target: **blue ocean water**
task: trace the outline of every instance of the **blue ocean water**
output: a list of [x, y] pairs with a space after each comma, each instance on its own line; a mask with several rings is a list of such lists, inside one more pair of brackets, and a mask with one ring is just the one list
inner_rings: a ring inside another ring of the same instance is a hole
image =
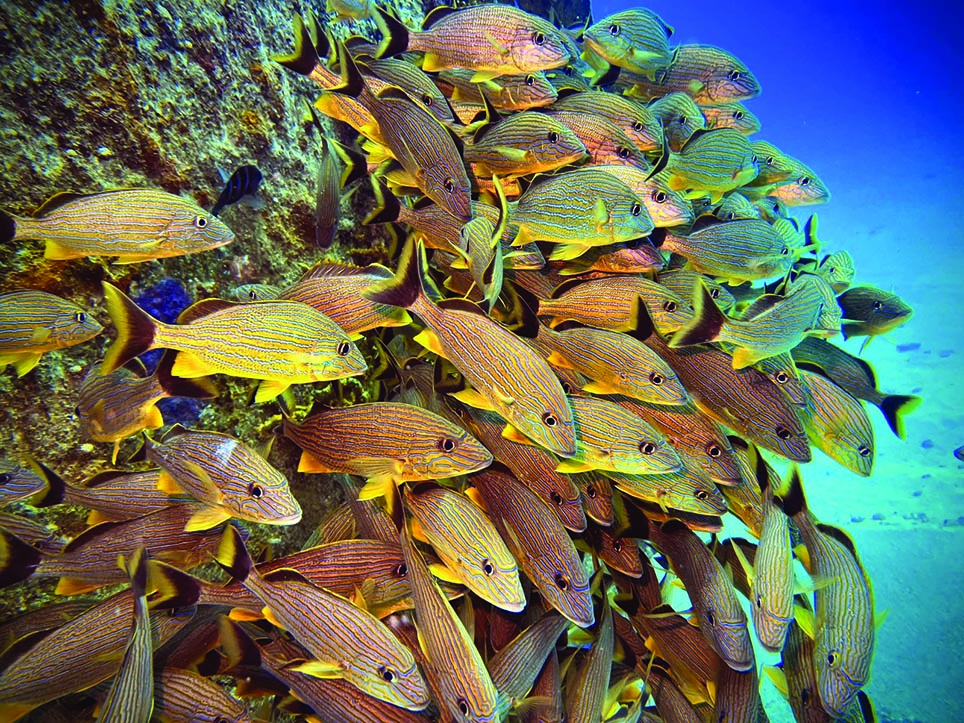
[[[664, 0], [645, 3], [676, 29], [671, 43], [709, 43], [735, 53], [759, 79], [763, 93], [745, 105], [763, 121], [758, 136], [808, 164], [828, 185], [833, 196], [827, 205], [797, 209], [796, 218], [818, 213], [820, 238], [829, 250], [848, 249], [856, 260], [857, 280], [897, 292], [916, 309], [908, 324], [870, 345], [863, 356], [875, 366], [882, 391], [921, 394], [925, 403], [908, 418], [907, 441], [894, 438], [875, 409], [871, 411], [878, 443], [876, 470], [869, 479], [858, 478], [821, 456], [803, 469], [811, 506], [823, 521], [843, 525], [853, 536], [873, 582], [880, 625], [870, 692], [881, 720], [934, 721], [964, 720], [964, 670], [956, 653], [962, 642], [964, 510], [964, 468], [952, 451], [964, 443], [964, 326], [957, 296], [964, 270], [964, 240], [957, 211], [963, 202], [964, 141], [958, 129], [964, 109], [960, 80], [964, 74], [964, 9], [957, 3], [827, 2], [741, 4], [699, 0], [683, 3]], [[793, 720], [773, 687], [765, 680], [763, 689], [771, 721]], [[593, 2], [594, 20], [639, 3]], [[853, 339], [844, 346], [855, 354], [861, 341]]]

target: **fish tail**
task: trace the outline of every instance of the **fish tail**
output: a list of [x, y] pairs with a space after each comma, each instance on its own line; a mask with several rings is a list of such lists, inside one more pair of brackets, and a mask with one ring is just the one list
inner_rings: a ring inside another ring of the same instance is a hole
[[357, 98], [363, 94], [367, 88], [360, 71], [357, 66], [354, 59], [343, 43], [339, 41], [338, 48], [338, 56], [341, 67], [341, 84], [329, 89], [330, 91]]
[[397, 222], [401, 213], [401, 205], [396, 196], [376, 177], [370, 176], [373, 195], [375, 201], [374, 210], [362, 220], [363, 225], [393, 223]]
[[154, 610], [182, 608], [194, 605], [200, 597], [201, 587], [197, 579], [182, 570], [156, 560], [146, 560], [146, 589], [156, 591], [157, 595], [150, 600], [150, 608]]
[[234, 526], [229, 524], [226, 528], [219, 545], [215, 561], [229, 574], [235, 579], [242, 582], [247, 579], [253, 568], [253, 563], [242, 539], [240, 534]]
[[64, 502], [66, 491], [66, 484], [63, 479], [44, 464], [36, 460], [32, 460], [31, 467], [34, 467], [36, 472], [47, 482], [47, 489], [43, 497], [38, 501], [33, 503], [34, 507], [41, 508], [50, 506]]
[[804, 494], [798, 465], [793, 464], [791, 468], [791, 472], [789, 484], [789, 489], [783, 497], [783, 511], [791, 518], [795, 517], [802, 512], [808, 510], [807, 503]]
[[217, 389], [210, 380], [204, 377], [196, 378], [185, 378], [172, 376], [172, 370], [177, 353], [172, 350], [166, 350], [158, 364], [155, 375], [158, 384], [168, 397], [180, 397], [198, 399], [211, 399], [217, 396]]
[[922, 401], [920, 397], [909, 395], [888, 395], [880, 402], [879, 407], [892, 431], [901, 439], [906, 439], [906, 432], [904, 422], [904, 416], [915, 410]]
[[309, 76], [319, 62], [318, 54], [306, 24], [300, 15], [295, 15], [293, 25], [295, 36], [295, 47], [293, 52], [287, 55], [273, 56], [272, 60], [302, 76]]
[[16, 234], [16, 221], [14, 217], [0, 210], [0, 243], [5, 243], [13, 240]]
[[700, 281], [699, 287], [694, 294], [694, 304], [695, 310], [693, 318], [682, 327], [673, 337], [670, 343], [671, 348], [683, 347], [717, 340], [726, 321], [726, 317], [716, 304], [704, 282]]
[[107, 352], [101, 366], [101, 375], [108, 375], [128, 361], [153, 348], [157, 327], [162, 324], [140, 308], [128, 297], [116, 287], [109, 283], [103, 282], [105, 300], [109, 314], [117, 331], [117, 337]]
[[363, 292], [363, 296], [371, 301], [398, 307], [409, 308], [415, 304], [419, 297], [424, 295], [427, 282], [425, 276], [427, 264], [424, 247], [421, 242], [416, 243], [410, 239], [403, 249], [398, 265], [398, 270], [394, 278], [371, 286]]
[[409, 45], [409, 29], [395, 17], [376, 6], [374, 10], [373, 18], [383, 37], [376, 51], [376, 58], [380, 59], [397, 55], [407, 50]]
[[16, 536], [0, 528], [0, 588], [8, 587], [29, 578], [41, 561], [41, 553], [36, 549]]

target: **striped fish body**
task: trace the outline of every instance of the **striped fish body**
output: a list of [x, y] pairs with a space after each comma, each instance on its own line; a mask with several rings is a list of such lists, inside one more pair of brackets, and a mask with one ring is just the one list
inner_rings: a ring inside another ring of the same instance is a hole
[[375, 328], [403, 326], [411, 322], [404, 310], [371, 302], [362, 296], [361, 292], [370, 285], [391, 277], [390, 270], [377, 264], [364, 267], [336, 264], [319, 264], [313, 268], [300, 280], [280, 294], [279, 299], [304, 303], [318, 310], [327, 316], [352, 337], [358, 337], [364, 332]]
[[760, 85], [756, 78], [740, 60], [727, 51], [711, 45], [699, 44], [682, 44], [675, 48], [670, 63], [656, 71], [652, 79], [643, 75], [625, 74], [626, 79], [634, 84], [631, 95], [649, 100], [674, 92], [688, 93], [699, 105], [711, 105], [748, 100], [759, 95]]
[[550, 653], [554, 651], [556, 642], [568, 625], [568, 621], [559, 614], [550, 611], [539, 620], [521, 632], [490, 659], [488, 666], [493, 682], [500, 695], [512, 703], [521, 702], [532, 687]]
[[816, 373], [801, 371], [801, 376], [808, 392], [809, 402], [799, 415], [810, 442], [830, 457], [854, 473], [867, 478], [872, 472], [875, 459], [875, 437], [872, 424], [860, 402], [830, 380]]
[[773, 489], [768, 485], [763, 494], [763, 510], [762, 527], [753, 567], [751, 611], [754, 628], [759, 641], [769, 651], [778, 652], [783, 649], [788, 629], [793, 617], [793, 595], [794, 581], [792, 547], [788, 519], [773, 501]]
[[[447, 251], [460, 246], [460, 236], [464, 223], [435, 203], [412, 210], [401, 204], [398, 221], [407, 224], [417, 231], [427, 247]], [[489, 204], [473, 201], [471, 207], [473, 218], [484, 217], [495, 226], [499, 223], [499, 209]], [[504, 249], [510, 244], [518, 230], [516, 226], [511, 225], [506, 228], [501, 241]]]
[[[758, 539], [762, 536], [763, 520], [764, 515], [762, 494], [759, 486], [756, 481], [756, 471], [754, 463], [750, 460], [748, 443], [739, 437], [729, 437], [734, 453], [734, 457], [740, 469], [741, 476], [744, 481], [738, 485], [725, 487], [721, 489], [727, 502], [728, 508], [748, 529]], [[779, 480], [775, 473], [770, 483], [778, 484]]]
[[718, 424], [704, 414], [692, 403], [670, 406], [660, 404], [644, 403], [624, 397], [614, 397], [613, 400], [640, 417], [658, 430], [680, 454], [683, 460], [694, 463], [716, 484], [733, 486], [741, 483], [742, 477], [730, 443]]
[[789, 179], [766, 189], [766, 195], [772, 196], [790, 208], [819, 204], [829, 202], [831, 195], [830, 190], [814, 171], [804, 164], [791, 158]]
[[557, 333], [541, 326], [536, 343], [554, 366], [570, 367], [594, 381], [583, 390], [597, 394], [622, 394], [643, 401], [673, 406], [687, 403], [688, 395], [674, 372], [657, 354], [644, 344], [629, 335], [600, 329], [576, 328]]
[[601, 473], [594, 471], [567, 475], [578, 488], [584, 504], [585, 515], [599, 525], [608, 526], [612, 524], [614, 513], [612, 486], [607, 478]]
[[241, 285], [235, 288], [233, 294], [235, 300], [246, 303], [256, 301], [261, 301], [276, 300], [284, 290], [280, 287], [275, 285], [255, 283]]
[[[706, 121], [706, 127], [711, 129], [716, 128], [731, 128], [746, 136], [759, 132], [762, 126], [758, 117], [741, 104], [735, 103], [725, 103], [715, 106], [702, 106], [701, 110]], [[762, 160], [760, 164], [762, 174], [763, 165]]]
[[644, 74], [651, 73], [653, 69], [669, 62], [671, 55], [668, 41], [674, 30], [654, 12], [644, 8], [634, 8], [607, 16], [587, 28], [584, 35], [585, 44], [608, 63], [632, 72]]
[[255, 451], [235, 438], [220, 433], [189, 431], [160, 443], [148, 442], [146, 457], [164, 469], [158, 483], [159, 488], [191, 495], [207, 508], [188, 524], [187, 529], [204, 529], [203, 525], [213, 526], [232, 517], [266, 524], [289, 525], [300, 521], [302, 513], [300, 505], [291, 493], [287, 479]]
[[514, 442], [502, 435], [506, 421], [493, 412], [461, 406], [456, 402], [451, 406], [461, 415], [468, 427], [491, 453], [495, 459], [509, 468], [516, 479], [527, 487], [555, 512], [562, 524], [569, 530], [577, 533], [586, 529], [586, 519], [579, 491], [574, 480], [575, 475], [569, 475], [556, 471], [558, 460], [554, 455], [539, 447]]
[[688, 349], [671, 349], [654, 335], [647, 341], [674, 369], [701, 411], [762, 447], [789, 459], [803, 462], [811, 459], [810, 448], [796, 410], [770, 382], [764, 374], [752, 368], [734, 370], [731, 356], [722, 351], [706, 347], [695, 347]]
[[316, 242], [319, 248], [326, 249], [332, 244], [339, 225], [343, 166], [331, 140], [322, 134], [320, 146], [321, 154], [317, 175], [315, 199], [315, 228]]
[[514, 6], [486, 5], [465, 8], [442, 16], [421, 32], [409, 32], [408, 50], [425, 53], [422, 68], [427, 72], [435, 72], [447, 69], [466, 68], [492, 76], [521, 74], [560, 67], [571, 60], [574, 48], [562, 32], [545, 19], [527, 13]]
[[791, 266], [792, 258], [786, 239], [765, 220], [747, 219], [711, 225], [684, 236], [668, 232], [662, 248], [685, 257], [691, 270], [704, 274], [725, 279], [734, 284], [771, 278], [786, 273]]
[[648, 172], [650, 165], [643, 153], [638, 150], [636, 142], [632, 139], [615, 123], [604, 116], [592, 113], [547, 108], [546, 112], [571, 129], [584, 145], [589, 157], [587, 165], [591, 166], [602, 165], [629, 165]]
[[371, 479], [390, 479], [398, 482], [448, 478], [482, 469], [491, 462], [491, 455], [479, 442], [458, 426], [435, 414], [414, 406], [400, 403], [378, 402], [328, 410], [308, 417], [300, 425], [285, 420], [284, 434], [304, 450], [298, 471], [317, 473], [339, 473], [354, 474]]
[[639, 274], [661, 270], [664, 265], [664, 260], [660, 252], [644, 238], [613, 247], [598, 247], [589, 249], [578, 258], [568, 262], [563, 262], [559, 272], [564, 277], [586, 274], [595, 278], [600, 274]]
[[499, 721], [496, 689], [475, 644], [447, 599], [438, 587], [420, 554], [414, 547], [407, 530], [403, 530], [399, 541], [408, 566], [412, 588], [420, 640], [429, 665], [439, 677], [442, 699], [438, 703], [446, 708], [453, 719], [463, 721]]
[[790, 352], [783, 353], [761, 360], [755, 365], [758, 370], [766, 374], [771, 381], [781, 390], [789, 401], [800, 407], [807, 406], [807, 392]]
[[679, 471], [667, 474], [626, 474], [610, 472], [605, 474], [614, 486], [629, 496], [658, 504], [661, 508], [712, 516], [719, 516], [727, 511], [727, 506], [721, 493], [699, 468], [691, 463], [685, 455], [681, 455], [685, 466]]
[[712, 720], [728, 723], [759, 723], [761, 714], [765, 716], [759, 690], [760, 683], [755, 666], [745, 672], [738, 672], [724, 665], [717, 681], [717, 696], [714, 706]]
[[557, 91], [541, 71], [515, 75], [505, 75], [481, 82], [473, 82], [474, 72], [468, 69], [451, 69], [440, 72], [438, 79], [452, 86], [451, 96], [453, 100], [483, 105], [483, 95], [493, 107], [500, 110], [522, 111], [551, 104], [557, 98]]
[[783, 152], [776, 146], [766, 141], [756, 140], [751, 143], [751, 147], [758, 158], [760, 174], [746, 185], [753, 187], [771, 187], [777, 184], [791, 181], [790, 177], [793, 172], [794, 159]]
[[517, 563], [486, 514], [467, 497], [461, 493], [440, 487], [415, 491], [405, 489], [406, 507], [418, 521], [425, 536], [448, 568], [453, 571], [470, 590], [497, 607], [513, 612], [519, 612], [525, 608], [525, 597], [519, 580]]
[[848, 289], [852, 283], [855, 275], [854, 261], [850, 253], [844, 250], [830, 254], [821, 259], [815, 272], [831, 285], [836, 293], [840, 294]]
[[702, 634], [711, 647], [729, 667], [737, 671], [747, 671], [754, 666], [753, 651], [745, 613], [728, 578], [719, 563], [696, 534], [677, 521], [672, 521], [659, 528], [651, 528], [651, 539], [669, 557], [674, 569], [687, 590]]
[[865, 322], [868, 329], [872, 329], [875, 333], [883, 333], [906, 321], [912, 314], [912, 308], [897, 295], [872, 286], [857, 286], [847, 290], [837, 298], [844, 319]]
[[334, 92], [324, 91], [314, 103], [314, 108], [330, 118], [344, 122], [365, 138], [382, 145], [386, 143], [377, 120], [373, 113], [364, 105], [354, 98]]
[[[387, 83], [401, 88], [412, 100], [420, 103], [440, 122], [446, 124], [453, 123], [455, 118], [442, 92], [429, 76], [413, 63], [403, 60], [391, 58], [379, 59], [366, 58], [364, 62], [366, 67]], [[371, 81], [366, 78], [366, 83]]]
[[565, 720], [575, 723], [601, 723], [613, 660], [614, 635], [612, 611], [606, 599], [602, 604], [602, 616], [598, 626], [596, 638], [591, 647], [583, 656], [578, 666], [568, 680], [567, 693], [565, 703]]
[[47, 486], [47, 480], [31, 468], [0, 457], [0, 508], [16, 502], [26, 500], [43, 491]]
[[23, 376], [36, 365], [43, 353], [79, 344], [98, 335], [103, 327], [81, 307], [69, 301], [45, 292], [29, 290], [0, 294], [0, 371], [8, 364], [14, 364], [19, 376]]
[[646, 278], [625, 276], [614, 276], [582, 282], [550, 299], [540, 299], [538, 315], [552, 317], [552, 325], [571, 320], [593, 327], [615, 331], [629, 331], [638, 327], [639, 299], [644, 303], [656, 329], [661, 334], [668, 334], [680, 328], [692, 316], [692, 309], [688, 303], [667, 288]]
[[553, 648], [550, 652], [532, 687], [531, 696], [531, 704], [520, 711], [520, 720], [524, 723], [562, 723], [564, 716], [562, 686], [560, 668], [557, 651]]
[[[12, 535], [41, 553], [58, 554], [63, 550], [64, 540], [58, 535], [46, 524], [30, 518], [10, 513], [0, 513], [0, 531]], [[5, 547], [4, 554], [8, 560], [13, 556]]]
[[614, 165], [600, 164], [599, 169], [609, 172], [631, 189], [644, 203], [656, 228], [680, 226], [689, 226], [695, 219], [693, 204], [680, 193], [671, 189], [667, 183], [668, 176], [664, 171], [651, 177], [647, 171], [632, 165], [620, 164]]
[[213, 681], [192, 671], [166, 668], [156, 676], [154, 691], [154, 715], [169, 723], [194, 723], [198, 721], [221, 721], [225, 723], [249, 723], [251, 719], [242, 703], [227, 693], [224, 688]]
[[127, 521], [94, 526], [72, 540], [60, 554], [45, 557], [34, 574], [41, 577], [62, 577], [57, 589], [58, 594], [78, 594], [106, 585], [124, 582], [125, 574], [117, 565], [118, 555], [130, 556], [133, 550], [149, 541], [147, 547], [152, 559], [174, 561], [187, 568], [206, 562], [217, 546], [221, 530], [184, 531], [187, 523], [198, 510], [198, 505], [178, 504]]
[[575, 420], [577, 447], [576, 455], [572, 459], [563, 461], [557, 469], [561, 471], [585, 471], [589, 469], [607, 470], [629, 474], [654, 474], [671, 473], [679, 470], [681, 465], [680, 457], [660, 433], [639, 417], [617, 404], [600, 398], [587, 396], [575, 396], [571, 398]]
[[543, 241], [582, 248], [619, 243], [646, 236], [652, 231], [653, 225], [640, 198], [624, 184], [610, 174], [593, 168], [585, 168], [559, 175], [532, 186], [520, 198], [511, 211], [510, 219], [520, 227], [514, 245], [522, 245], [531, 241]]
[[622, 96], [611, 93], [597, 92], [582, 92], [569, 95], [555, 101], [550, 110], [569, 111], [594, 115], [605, 118], [612, 122], [628, 137], [634, 141], [637, 150], [645, 152], [658, 150], [662, 147], [663, 130], [659, 121], [647, 107]]
[[84, 506], [93, 511], [88, 518], [88, 524], [92, 525], [104, 521], [118, 521], [131, 519], [158, 511], [179, 502], [157, 487], [162, 472], [159, 468], [142, 472], [126, 473], [119, 471], [108, 471], [97, 475], [85, 481], [83, 486], [66, 485], [64, 501], [68, 504]]
[[[134, 606], [131, 590], [123, 590], [53, 631], [30, 649], [30, 655], [22, 655], [5, 669], [0, 677], [0, 719], [13, 721], [46, 702], [70, 693], [89, 689], [116, 673], [130, 635]], [[157, 648], [193, 620], [193, 607], [151, 613], [151, 634]]]
[[590, 627], [594, 621], [589, 582], [570, 537], [551, 509], [527, 488], [508, 475], [498, 471], [486, 471], [473, 477], [472, 481], [479, 492], [486, 510], [522, 569], [551, 606], [579, 627]]
[[203, 210], [191, 199], [151, 189], [125, 189], [85, 195], [62, 193], [47, 200], [32, 218], [15, 218], [15, 231], [12, 240], [42, 240], [46, 242], [45, 258], [58, 260], [98, 256], [117, 257], [117, 263], [131, 263], [201, 252], [225, 245], [234, 240], [234, 234], [223, 222]]
[[318, 667], [324, 667], [317, 677], [340, 677], [372, 696], [408, 710], [423, 710], [429, 702], [427, 690], [411, 653], [380, 620], [347, 599], [315, 586], [296, 573], [292, 575], [285, 569], [263, 576], [255, 571], [244, 581], [245, 585], [265, 603], [269, 619], [292, 634], [316, 659], [302, 666], [302, 671], [311, 674]]
[[742, 194], [735, 191], [731, 191], [724, 196], [720, 204], [711, 211], [718, 220], [727, 221], [746, 219], [756, 219], [761, 217], [759, 209], [755, 207], [749, 199]]
[[668, 94], [652, 102], [648, 107], [661, 124], [667, 144], [673, 152], [678, 153], [695, 132], [706, 128], [705, 118], [699, 106], [685, 93], [678, 92]]
[[626, 535], [618, 536], [609, 528], [592, 525], [588, 527], [583, 538], [591, 550], [611, 571], [615, 571], [632, 578], [639, 578], [642, 574], [642, 564], [637, 540]]
[[651, 670], [652, 681], [651, 686], [656, 709], [659, 713], [662, 721], [669, 721], [673, 723], [705, 723], [706, 717], [689, 700], [686, 695], [682, 692], [668, 672], [655, 665]]
[[545, 113], [522, 112], [513, 115], [488, 129], [471, 144], [466, 145], [465, 156], [466, 162], [475, 164], [474, 169], [477, 176], [497, 175], [501, 178], [514, 177], [534, 173], [551, 171], [582, 159], [586, 156], [586, 147], [576, 134], [567, 126]]
[[675, 190], [682, 190], [695, 196], [709, 195], [714, 202], [720, 200], [725, 192], [738, 188], [757, 176], [759, 170], [758, 161], [746, 137], [731, 128], [718, 129], [693, 132], [678, 154], [670, 157], [665, 170], [670, 174], [669, 185]]
[[692, 299], [695, 289], [701, 281], [705, 284], [717, 306], [724, 312], [728, 312], [736, 303], [734, 296], [721, 284], [697, 272], [683, 269], [671, 269], [660, 273], [658, 277], [659, 283], [667, 287], [685, 299]]

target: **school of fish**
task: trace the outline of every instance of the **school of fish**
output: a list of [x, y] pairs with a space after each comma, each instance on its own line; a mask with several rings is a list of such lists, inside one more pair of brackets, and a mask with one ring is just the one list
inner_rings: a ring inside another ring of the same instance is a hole
[[[641, 7], [568, 30], [508, 4], [435, 9], [416, 30], [371, 1], [329, 0], [330, 24], [296, 16], [294, 48], [275, 57], [319, 97], [307, 117], [322, 133], [317, 195], [318, 264], [291, 288], [254, 284], [192, 305], [172, 324], [154, 318], [113, 283], [103, 283], [103, 303], [115, 340], [78, 391], [77, 416], [83, 438], [103, 444], [106, 471], [81, 483], [60, 478], [57, 459], [0, 458], [0, 586], [55, 578], [57, 600], [0, 622], [0, 720], [205, 721], [431, 721], [765, 721], [760, 685], [776, 684], [797, 721], [875, 720], [867, 693], [878, 625], [870, 579], [847, 532], [822, 523], [804, 493], [802, 473], [815, 448], [860, 478], [874, 471], [874, 422], [862, 402], [875, 406], [899, 438], [918, 397], [882, 392], [871, 364], [843, 347], [849, 336], [871, 339], [907, 321], [913, 310], [895, 294], [855, 281], [855, 261], [845, 250], [825, 251], [813, 216], [800, 222], [791, 211], [829, 200], [830, 192], [810, 167], [758, 136], [762, 122], [743, 104], [761, 93], [755, 76], [736, 56], [714, 45], [673, 44], [673, 27]], [[260, 170], [244, 165], [209, 213], [188, 198], [146, 188], [55, 195], [29, 218], [0, 213], [0, 244], [44, 242], [48, 260], [105, 257], [123, 265], [206, 251], [235, 241], [223, 208], [258, 189]], [[86, 342], [104, 330], [91, 310], [37, 289], [4, 289], [0, 295], [0, 366], [27, 375], [47, 352]], [[226, 430], [165, 428], [159, 399], [216, 397], [218, 375], [252, 380], [253, 403], [280, 406], [279, 423], [261, 439], [242, 441]], [[302, 508], [283, 473], [269, 462], [273, 441], [300, 449], [299, 474], [346, 499], [311, 532], [303, 549], [276, 556], [253, 549], [261, 525], [302, 526]], [[340, 200], [349, 184], [368, 204], [366, 224], [389, 224], [397, 244], [384, 265], [354, 266], [320, 258], [337, 237]], [[364, 404], [300, 407], [298, 385], [339, 384], [353, 376], [375, 390]], [[89, 509], [88, 530], [68, 542], [31, 518], [30, 510], [60, 504]], [[325, 137], [323, 115], [358, 132], [355, 149]], [[346, 36], [343, 20], [371, 17], [376, 37]], [[151, 375], [137, 358], [154, 348], [166, 351]], [[119, 446], [142, 436], [141, 451], [118, 465]], [[761, 650], [782, 656], [776, 667], [758, 662]]]

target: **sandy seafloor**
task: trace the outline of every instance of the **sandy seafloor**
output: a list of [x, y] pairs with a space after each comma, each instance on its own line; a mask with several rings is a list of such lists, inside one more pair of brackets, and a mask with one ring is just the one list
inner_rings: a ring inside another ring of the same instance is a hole
[[[831, 188], [831, 203], [796, 211], [798, 219], [817, 211], [820, 237], [828, 250], [848, 249], [856, 260], [857, 280], [899, 293], [916, 311], [909, 323], [870, 344], [863, 356], [875, 366], [883, 392], [922, 395], [924, 402], [907, 420], [907, 440], [896, 439], [876, 409], [868, 409], [877, 435], [876, 467], [870, 478], [859, 478], [815, 451], [815, 460], [803, 468], [808, 500], [820, 520], [844, 526], [852, 535], [873, 582], [877, 610], [887, 614], [880, 628], [871, 682], [868, 686], [880, 720], [942, 722], [964, 720], [964, 477], [964, 464], [955, 459], [952, 450], [964, 444], [964, 317], [962, 303], [964, 244], [960, 211], [964, 197], [964, 146], [960, 131], [964, 100], [959, 81], [964, 73], [964, 8], [950, 3], [826, 2], [750, 4], [702, 0], [684, 3], [668, 1], [646, 3], [677, 29], [673, 41], [713, 43], [737, 54], [760, 80], [764, 93], [746, 104], [763, 122], [759, 136], [808, 164]], [[769, 681], [763, 681], [763, 694], [771, 722], [792, 720], [789, 710]], [[596, 18], [636, 3], [595, 2]], [[844, 343], [855, 354], [861, 340]]]

